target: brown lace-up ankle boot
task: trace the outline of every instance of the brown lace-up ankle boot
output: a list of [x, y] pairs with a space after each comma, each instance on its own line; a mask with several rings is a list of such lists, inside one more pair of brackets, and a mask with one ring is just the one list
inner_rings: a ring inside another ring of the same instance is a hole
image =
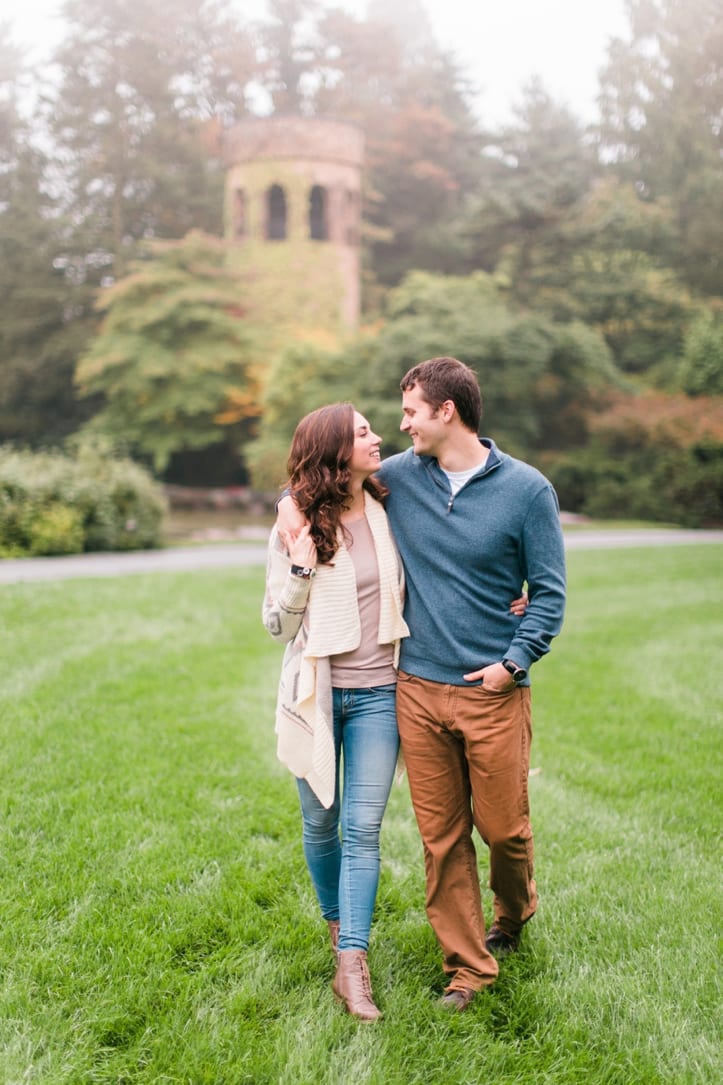
[[338, 952], [338, 961], [337, 970], [332, 985], [333, 992], [340, 1001], [344, 1002], [349, 1013], [362, 1021], [372, 1021], [383, 1016], [373, 1001], [366, 951], [361, 950], [343, 950]]
[[329, 936], [333, 953], [336, 955], [338, 950], [338, 945], [340, 926], [339, 920], [333, 920], [327, 920]]

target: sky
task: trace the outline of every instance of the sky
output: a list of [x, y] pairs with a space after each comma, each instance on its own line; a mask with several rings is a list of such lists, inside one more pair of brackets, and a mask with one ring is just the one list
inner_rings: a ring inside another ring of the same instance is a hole
[[[625, 0], [423, 0], [439, 44], [453, 53], [478, 91], [479, 115], [488, 123], [503, 124], [512, 119], [515, 104], [520, 102], [524, 86], [537, 75], [557, 103], [567, 106], [583, 124], [597, 120], [598, 73], [605, 62], [610, 38], [629, 36]], [[29, 56], [39, 64], [62, 35], [62, 27], [57, 15], [61, 0], [16, 0], [13, 13], [1, 17], [10, 24], [14, 41], [29, 51]], [[235, 0], [236, 7], [253, 20], [263, 14], [265, 0]], [[365, 0], [336, 0], [336, 4], [360, 15], [366, 8]]]

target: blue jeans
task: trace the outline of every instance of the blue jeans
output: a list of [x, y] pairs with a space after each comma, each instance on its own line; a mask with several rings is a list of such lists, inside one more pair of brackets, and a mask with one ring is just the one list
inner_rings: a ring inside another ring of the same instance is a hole
[[[367, 689], [333, 689], [336, 772], [335, 798], [331, 808], [325, 809], [305, 780], [297, 779], [302, 811], [304, 853], [324, 919], [340, 921], [339, 950], [367, 949], [379, 878], [380, 862], [380, 830], [395, 771], [399, 747], [395, 708], [395, 684]], [[340, 761], [343, 765], [343, 788], [339, 787]]]

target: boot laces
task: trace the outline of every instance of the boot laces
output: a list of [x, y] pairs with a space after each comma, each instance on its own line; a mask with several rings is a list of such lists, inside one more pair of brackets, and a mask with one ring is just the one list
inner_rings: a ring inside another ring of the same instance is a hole
[[369, 971], [364, 958], [360, 957], [357, 962], [357, 967], [361, 980], [363, 992], [368, 997], [371, 1002], [372, 999], [372, 994], [370, 976]]

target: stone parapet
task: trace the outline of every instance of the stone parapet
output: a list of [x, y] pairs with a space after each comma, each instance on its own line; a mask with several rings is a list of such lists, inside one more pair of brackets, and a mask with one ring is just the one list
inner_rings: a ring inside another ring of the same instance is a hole
[[224, 160], [227, 167], [247, 162], [268, 159], [314, 159], [352, 166], [361, 170], [364, 156], [364, 134], [360, 127], [348, 122], [329, 119], [292, 116], [247, 119], [232, 126], [224, 134]]

